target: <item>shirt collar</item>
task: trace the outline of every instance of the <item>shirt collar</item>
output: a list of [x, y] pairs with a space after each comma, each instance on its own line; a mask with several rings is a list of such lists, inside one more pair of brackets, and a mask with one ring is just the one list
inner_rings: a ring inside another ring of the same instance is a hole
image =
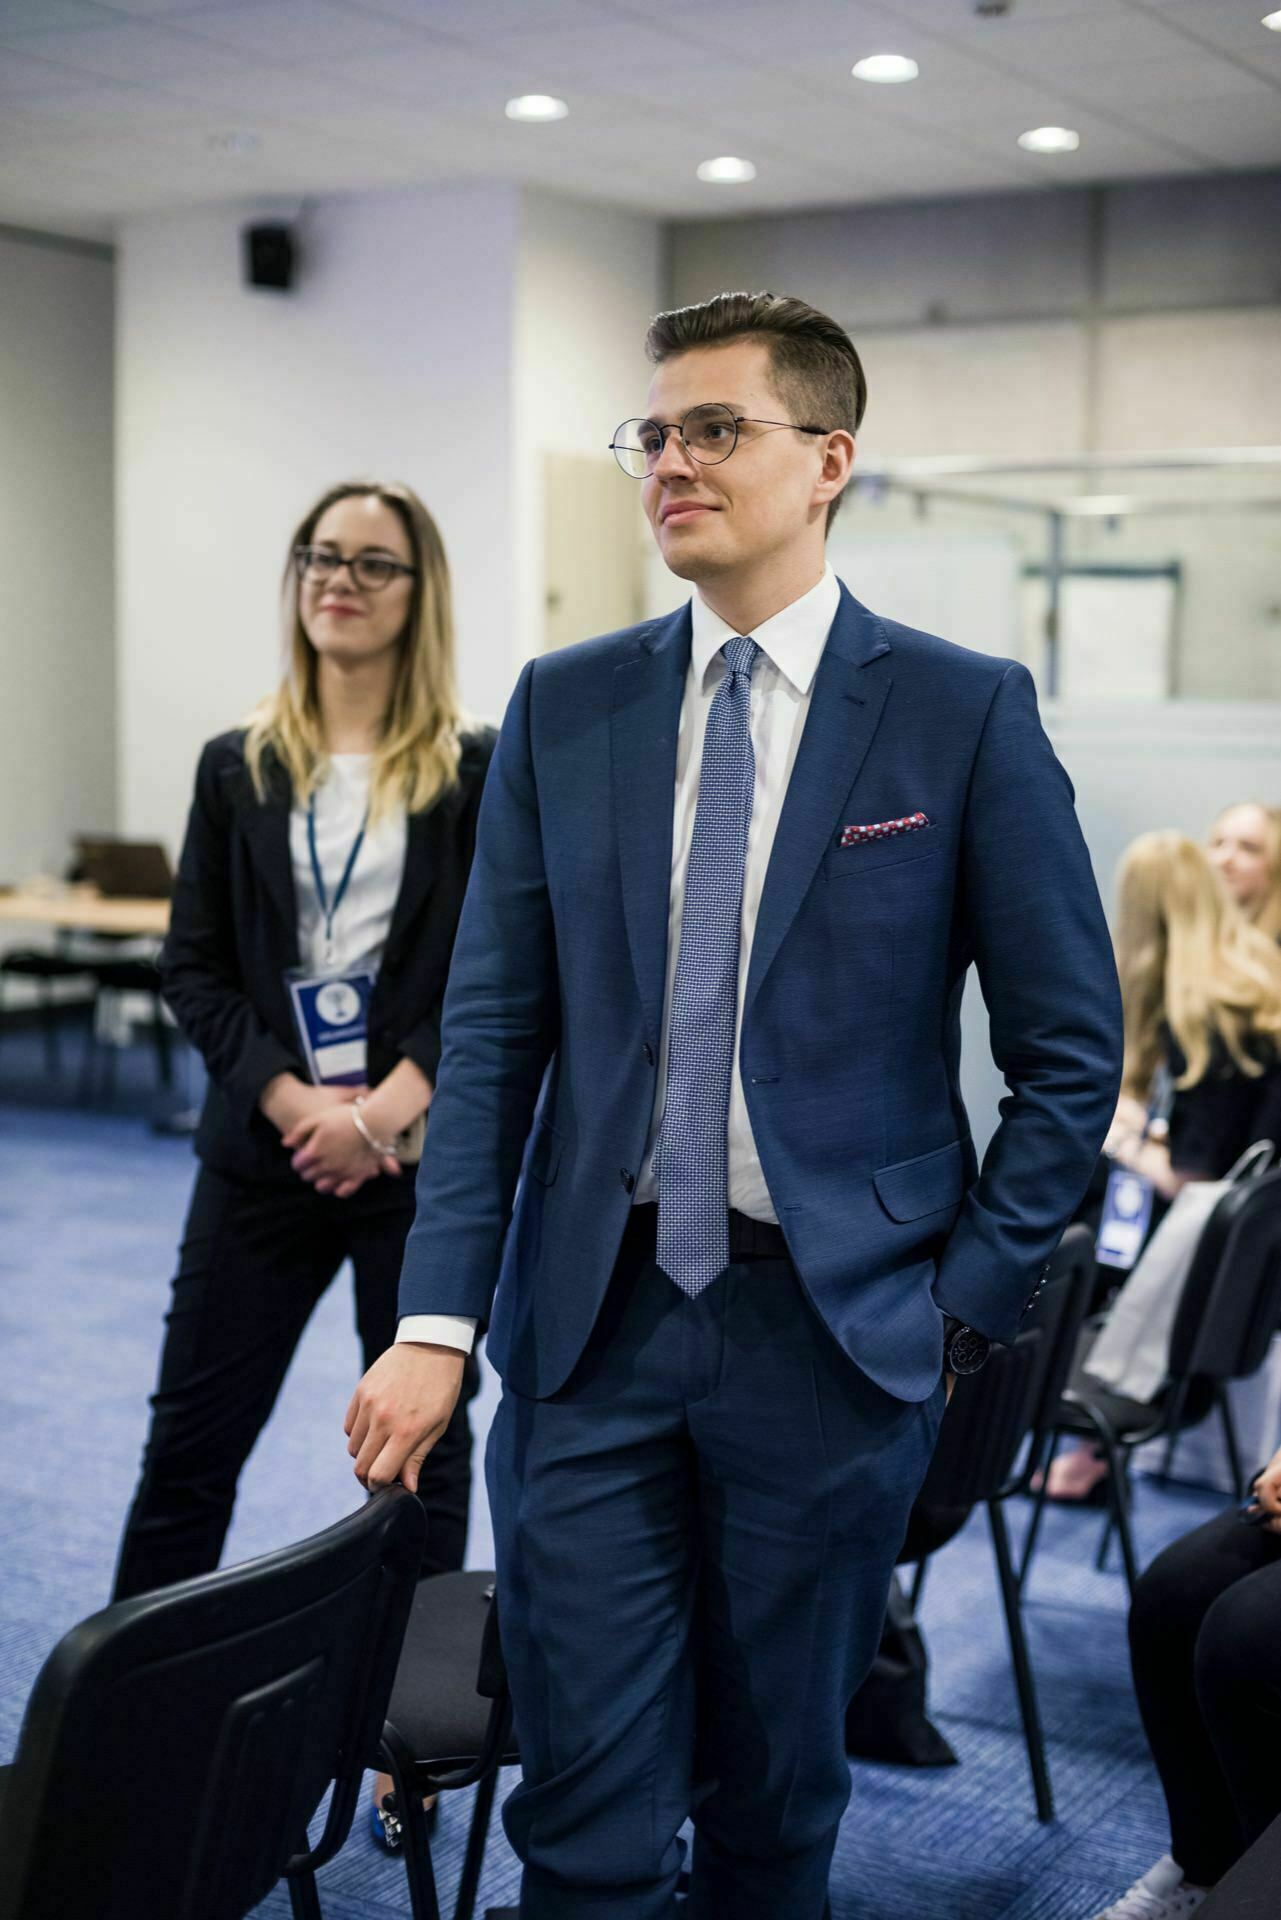
[[[829, 565], [820, 581], [808, 592], [759, 625], [751, 636], [777, 669], [802, 696], [809, 692], [839, 605], [840, 583]], [[736, 631], [706, 604], [697, 589], [692, 597], [692, 665], [700, 686], [705, 681], [709, 665]]]

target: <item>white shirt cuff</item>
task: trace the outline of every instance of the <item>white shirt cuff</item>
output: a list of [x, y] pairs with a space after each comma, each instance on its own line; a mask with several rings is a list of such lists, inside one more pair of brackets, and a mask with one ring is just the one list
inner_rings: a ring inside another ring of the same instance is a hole
[[427, 1343], [451, 1346], [469, 1354], [474, 1345], [477, 1321], [474, 1317], [439, 1314], [406, 1315], [399, 1322], [395, 1343]]

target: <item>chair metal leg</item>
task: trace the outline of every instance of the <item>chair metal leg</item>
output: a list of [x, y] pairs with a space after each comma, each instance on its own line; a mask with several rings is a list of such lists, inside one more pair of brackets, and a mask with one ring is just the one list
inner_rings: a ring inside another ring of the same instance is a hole
[[1183, 1415], [1190, 1384], [1187, 1380], [1182, 1380], [1177, 1387], [1169, 1412], [1169, 1434], [1162, 1469], [1162, 1479], [1172, 1479], [1172, 1470], [1176, 1449], [1181, 1436]]
[[1044, 1823], [1054, 1819], [1054, 1806], [1034, 1681], [1023, 1628], [1019, 1587], [1014, 1571], [1005, 1517], [998, 1502], [988, 1501], [988, 1512], [998, 1576], [1035, 1799], [1038, 1820]]
[[1219, 1409], [1235, 1498], [1242, 1501], [1245, 1496], [1245, 1484], [1237, 1437], [1229, 1400], [1227, 1383], [1219, 1382], [1216, 1386], [1216, 1398]]
[[397, 1805], [402, 1821], [402, 1849], [408, 1882], [413, 1920], [441, 1920], [428, 1829], [420, 1792], [411, 1778], [407, 1781], [393, 1768]]
[[929, 1556], [925, 1556], [918, 1562], [909, 1593], [909, 1603], [911, 1611], [915, 1615], [918, 1611], [924, 1587], [929, 1561]]
[[1109, 1469], [1109, 1514], [1096, 1562], [1098, 1570], [1105, 1571], [1107, 1551], [1114, 1527], [1120, 1542], [1124, 1572], [1131, 1600], [1137, 1583], [1137, 1567], [1133, 1540], [1128, 1473], [1128, 1451], [1121, 1447], [1105, 1423], [1099, 1422], [1096, 1428], [1107, 1457]]
[[496, 1765], [477, 1785], [465, 1857], [452, 1920], [472, 1920], [484, 1859], [499, 1771]]
[[156, 995], [153, 1001], [153, 1042], [156, 1053], [159, 1084], [166, 1090], [171, 1089], [173, 1082], [171, 1040], [162, 1009], [160, 998]]
[[304, 1869], [287, 1877], [291, 1908], [295, 1920], [323, 1920], [314, 1872], [309, 1869]]
[[1021, 1562], [1017, 1577], [1018, 1586], [1021, 1593], [1026, 1583], [1042, 1520], [1047, 1499], [1049, 1474], [1063, 1436], [1057, 1430], [1051, 1434], [1047, 1451], [1041, 1467], [1041, 1484], [1035, 1495], [1032, 1515], [1024, 1542]]

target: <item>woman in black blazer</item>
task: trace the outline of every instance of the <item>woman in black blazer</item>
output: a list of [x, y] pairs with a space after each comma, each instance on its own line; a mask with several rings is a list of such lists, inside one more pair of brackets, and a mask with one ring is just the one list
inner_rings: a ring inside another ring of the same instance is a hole
[[[439, 532], [409, 488], [360, 483], [332, 488], [304, 519], [292, 542], [286, 594], [290, 639], [286, 679], [244, 727], [215, 739], [203, 750], [161, 966], [166, 999], [209, 1070], [209, 1088], [194, 1146], [200, 1163], [183, 1240], [139, 1486], [124, 1530], [113, 1598], [155, 1588], [216, 1567], [232, 1512], [239, 1472], [273, 1406], [306, 1321], [345, 1258], [354, 1264], [356, 1318], [367, 1367], [396, 1338], [398, 1269], [415, 1202], [413, 1158], [439, 1061], [441, 1005], [494, 735], [465, 730], [455, 691], [449, 578]], [[424, 1573], [461, 1567], [467, 1526], [471, 1441], [466, 1405], [479, 1380], [473, 1358], [455, 1417], [419, 1480], [430, 1520]], [[341, 1047], [305, 1046], [290, 990], [299, 978], [340, 980]], [[366, 1045], [349, 1015], [366, 1000]]]

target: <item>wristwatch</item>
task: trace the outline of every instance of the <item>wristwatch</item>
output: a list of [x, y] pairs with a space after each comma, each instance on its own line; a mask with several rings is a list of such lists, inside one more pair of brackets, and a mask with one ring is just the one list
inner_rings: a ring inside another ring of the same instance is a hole
[[989, 1361], [992, 1343], [989, 1338], [954, 1316], [949, 1315], [944, 1318], [944, 1371], [963, 1377], [975, 1374]]

